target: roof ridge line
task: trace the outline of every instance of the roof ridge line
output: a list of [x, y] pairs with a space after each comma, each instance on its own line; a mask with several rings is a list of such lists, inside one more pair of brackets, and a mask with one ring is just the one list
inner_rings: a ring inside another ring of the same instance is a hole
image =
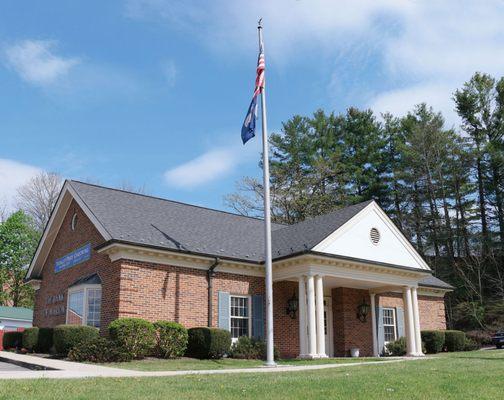
[[[150, 195], [139, 193], [132, 192], [125, 190], [106, 186], [85, 182], [80, 181], [78, 180], [70, 179], [69, 182], [73, 182], [81, 184], [95, 187], [103, 189], [111, 190], [133, 195], [164, 201], [197, 208], [212, 211], [223, 213], [230, 215], [239, 217], [252, 219], [260, 221], [264, 221], [262, 218], [243, 215], [235, 213], [229, 211], [221, 210], [203, 206], [187, 203], [180, 201], [168, 199], [157, 196]], [[274, 224], [286, 227], [291, 225], [274, 222]]]
[[307, 222], [314, 220], [317, 218], [323, 217], [333, 213], [337, 212], [353, 207], [365, 204], [369, 204], [376, 201], [374, 199], [370, 199], [365, 201], [354, 204], [349, 205], [327, 212], [329, 213], [320, 214], [315, 216], [309, 217], [301, 221], [297, 222], [293, 224], [287, 224], [285, 225], [281, 228], [278, 230], [282, 230], [285, 228], [291, 227]]

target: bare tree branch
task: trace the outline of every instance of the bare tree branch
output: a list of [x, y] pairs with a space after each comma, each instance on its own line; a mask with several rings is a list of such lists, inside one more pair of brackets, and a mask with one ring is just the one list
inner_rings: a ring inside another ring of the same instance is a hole
[[17, 206], [27, 214], [33, 218], [36, 227], [39, 231], [43, 231], [48, 221], [52, 211], [55, 205], [63, 183], [62, 177], [58, 174], [44, 171], [35, 176], [28, 182], [17, 190]]

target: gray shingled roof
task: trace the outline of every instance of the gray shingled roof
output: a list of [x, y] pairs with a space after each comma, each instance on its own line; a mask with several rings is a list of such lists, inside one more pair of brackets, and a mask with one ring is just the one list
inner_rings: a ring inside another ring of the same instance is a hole
[[[167, 249], [254, 262], [263, 262], [263, 220], [168, 200], [75, 181], [68, 182], [114, 240], [124, 242]], [[310, 250], [373, 201], [367, 201], [291, 225], [272, 224], [272, 242], [273, 258], [276, 259]], [[419, 283], [423, 286], [453, 289], [450, 285], [430, 275]]]
[[446, 289], [454, 289], [454, 287], [447, 283], [431, 275], [421, 280], [419, 283], [420, 286], [437, 288]]
[[283, 257], [311, 249], [345, 223], [373, 201], [370, 200], [322, 215], [312, 218], [296, 224], [285, 226], [272, 233], [272, 240], [273, 258]]
[[[114, 240], [169, 249], [256, 262], [263, 262], [263, 220], [162, 199], [89, 184], [75, 181], [68, 182]], [[368, 205], [368, 201], [293, 225], [272, 224], [272, 235], [273, 257], [278, 258], [310, 249]]]

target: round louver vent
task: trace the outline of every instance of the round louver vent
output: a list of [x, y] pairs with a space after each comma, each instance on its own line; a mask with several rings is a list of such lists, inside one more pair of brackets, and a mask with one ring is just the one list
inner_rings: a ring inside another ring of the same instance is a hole
[[379, 243], [380, 239], [380, 233], [378, 229], [373, 227], [370, 231], [370, 238], [373, 244], [377, 245]]

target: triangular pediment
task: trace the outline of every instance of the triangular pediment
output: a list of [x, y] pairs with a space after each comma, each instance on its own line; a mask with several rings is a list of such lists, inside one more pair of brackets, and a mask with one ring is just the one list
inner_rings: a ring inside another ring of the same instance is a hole
[[372, 202], [365, 208], [314, 247], [313, 251], [365, 260], [373, 262], [385, 263], [405, 267], [421, 269], [429, 271], [431, 269], [406, 238], [385, 213], [376, 203]]

